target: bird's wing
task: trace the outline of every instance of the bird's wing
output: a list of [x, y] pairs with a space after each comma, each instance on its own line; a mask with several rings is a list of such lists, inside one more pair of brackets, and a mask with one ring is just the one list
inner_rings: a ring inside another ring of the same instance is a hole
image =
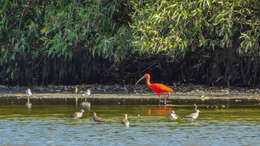
[[103, 122], [105, 121], [101, 118], [99, 117], [98, 117], [97, 116], [98, 121]]
[[100, 122], [104, 122], [105, 121], [101, 118], [97, 116], [95, 116], [92, 118], [96, 121]]
[[73, 113], [70, 117], [77, 117], [80, 113], [81, 112], [77, 112]]
[[183, 117], [186, 118], [192, 118], [194, 115], [194, 113], [190, 113], [192, 114], [189, 114]]
[[76, 113], [74, 113], [69, 116], [70, 117], [76, 117]]
[[173, 92], [173, 89], [168, 86], [165, 85], [160, 83], [154, 83], [150, 85], [150, 89], [151, 87], [156, 93], [156, 91], [159, 92], [164, 93]]

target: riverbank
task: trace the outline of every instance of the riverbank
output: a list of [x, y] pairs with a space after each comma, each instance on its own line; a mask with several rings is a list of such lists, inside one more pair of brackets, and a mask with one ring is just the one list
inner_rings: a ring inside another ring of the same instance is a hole
[[[133, 86], [133, 85], [122, 86], [118, 85], [77, 85], [75, 86], [59, 86], [37, 87], [32, 87], [33, 96], [31, 97], [31, 101], [34, 105], [41, 104], [78, 104], [85, 100], [81, 94], [75, 94], [75, 89], [76, 87], [80, 89], [79, 91], [83, 93], [87, 89], [91, 89], [92, 95], [87, 98], [87, 100], [93, 104], [108, 104], [137, 105], [158, 105], [158, 98], [157, 94], [153, 93], [149, 88], [144, 85]], [[255, 105], [260, 106], [260, 90], [257, 88], [252, 89], [246, 88], [232, 88], [212, 87], [208, 87], [200, 85], [186, 85], [174, 87], [175, 91], [169, 98], [167, 104], [170, 105], [191, 105], [195, 103], [201, 105], [222, 106], [222, 107], [238, 105]], [[0, 86], [0, 105], [25, 104], [26, 100], [25, 89], [28, 87], [10, 87]], [[167, 95], [162, 95], [162, 98], [166, 96]]]

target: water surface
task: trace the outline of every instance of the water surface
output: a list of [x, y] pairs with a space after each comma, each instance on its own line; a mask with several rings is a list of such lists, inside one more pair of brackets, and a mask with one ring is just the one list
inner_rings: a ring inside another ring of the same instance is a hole
[[[15, 106], [0, 106], [0, 145], [114, 145], [193, 145], [206, 145], [204, 146], [213, 145], [231, 146], [246, 145], [260, 145], [260, 108], [243, 108], [221, 109], [211, 109], [201, 108], [201, 113], [198, 119], [193, 121], [182, 120], [172, 121], [167, 118], [170, 111], [174, 109], [177, 114], [181, 117], [195, 111], [191, 108], [184, 108], [157, 106], [123, 106], [101, 105], [93, 106], [92, 111], [87, 111], [82, 119], [71, 119], [67, 117], [72, 113], [80, 110], [80, 107], [60, 105], [33, 105], [33, 109], [29, 110], [22, 105]], [[101, 117], [107, 121], [104, 123], [96, 123], [91, 119], [93, 110]], [[126, 128], [121, 123], [125, 113], [129, 114], [130, 127]]]

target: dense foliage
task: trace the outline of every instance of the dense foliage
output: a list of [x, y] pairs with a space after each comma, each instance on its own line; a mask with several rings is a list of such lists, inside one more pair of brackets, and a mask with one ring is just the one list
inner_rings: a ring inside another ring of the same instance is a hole
[[[196, 69], [202, 69], [202, 73], [195, 73], [201, 75], [201, 80], [211, 83], [220, 81], [225, 82], [229, 85], [231, 83], [238, 82], [249, 85], [256, 81], [256, 74], [259, 69], [258, 65], [260, 46], [260, 1], [254, 0], [245, 1], [245, 0], [230, 1], [220, 0], [214, 0], [178, 1], [180, 0], [170, 1], [163, 0], [159, 1], [152, 1], [145, 3], [139, 2], [133, 3], [136, 11], [132, 18], [135, 22], [131, 25], [134, 30], [134, 44], [143, 52], [149, 52], [155, 54], [162, 52], [179, 61], [179, 56], [184, 56], [185, 61], [192, 61], [192, 65], [185, 67], [191, 69], [188, 73], [196, 71]], [[256, 72], [250, 77], [244, 74], [249, 72]]]
[[124, 8], [127, 2], [109, 1], [98, 1], [86, 0], [82, 2], [76, 1], [66, 1], [68, 0], [56, 1], [27, 0], [17, 1], [1, 0], [0, 16], [1, 22], [0, 27], [1, 39], [0, 46], [1, 52], [0, 57], [1, 73], [0, 81], [13, 81], [23, 85], [24, 82], [33, 83], [32, 79], [35, 78], [36, 84], [49, 83], [71, 83], [67, 78], [78, 81], [87, 81], [90, 77], [86, 74], [94, 73], [91, 71], [97, 64], [93, 64], [102, 57], [117, 61], [122, 59], [127, 53], [129, 48], [129, 40], [130, 33], [128, 25], [128, 11]]
[[186, 82], [205, 83], [212, 85], [243, 85], [250, 86], [260, 83], [259, 73], [260, 37], [260, 0], [188, 0], [184, 1], [180, 0], [169, 1], [165, 0], [156, 1], [152, 0], [116, 0], [112, 1], [104, 0], [90, 0], [76, 1], [64, 0], [58, 1], [22, 0], [18, 1], [0, 0], [0, 77], [0, 83], [17, 84], [23, 85], [30, 84], [68, 84], [97, 82], [101, 83], [116, 82], [123, 80], [130, 82], [129, 78], [134, 78], [145, 72], [151, 72], [157, 79]]

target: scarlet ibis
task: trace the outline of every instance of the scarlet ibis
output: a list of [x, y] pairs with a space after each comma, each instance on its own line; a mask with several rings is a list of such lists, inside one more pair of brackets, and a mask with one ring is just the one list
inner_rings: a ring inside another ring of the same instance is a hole
[[165, 98], [164, 103], [165, 104], [166, 104], [166, 100], [174, 90], [168, 86], [165, 85], [161, 83], [151, 83], [150, 80], [150, 75], [151, 74], [147, 73], [137, 81], [136, 84], [138, 84], [142, 79], [146, 78], [146, 82], [147, 86], [151, 88], [153, 91], [157, 93], [159, 98], [159, 102], [161, 102], [160, 98], [160, 94], [163, 93], [168, 93], [168, 96]]
[[93, 114], [93, 120], [96, 122], [105, 122], [102, 118], [98, 117], [94, 111]]
[[199, 116], [200, 111], [201, 110], [197, 109], [197, 105], [195, 104], [194, 103], [195, 109], [196, 112], [192, 113], [183, 117], [186, 119], [189, 119], [194, 120], [198, 118]]
[[83, 117], [84, 110], [82, 109], [81, 108], [80, 112], [76, 112], [71, 115], [70, 116], [70, 117], [75, 119], [79, 119]]
[[128, 119], [127, 114], [125, 114], [125, 118], [122, 120], [122, 124], [126, 126], [127, 127], [129, 127], [129, 123]]
[[32, 103], [30, 103], [30, 96], [32, 96], [31, 88], [30, 90], [29, 87], [26, 91], [27, 100], [26, 107], [30, 109], [32, 108]]
[[169, 115], [168, 117], [172, 120], [177, 120], [178, 119], [178, 115], [176, 114], [174, 110], [172, 110], [172, 111]]

